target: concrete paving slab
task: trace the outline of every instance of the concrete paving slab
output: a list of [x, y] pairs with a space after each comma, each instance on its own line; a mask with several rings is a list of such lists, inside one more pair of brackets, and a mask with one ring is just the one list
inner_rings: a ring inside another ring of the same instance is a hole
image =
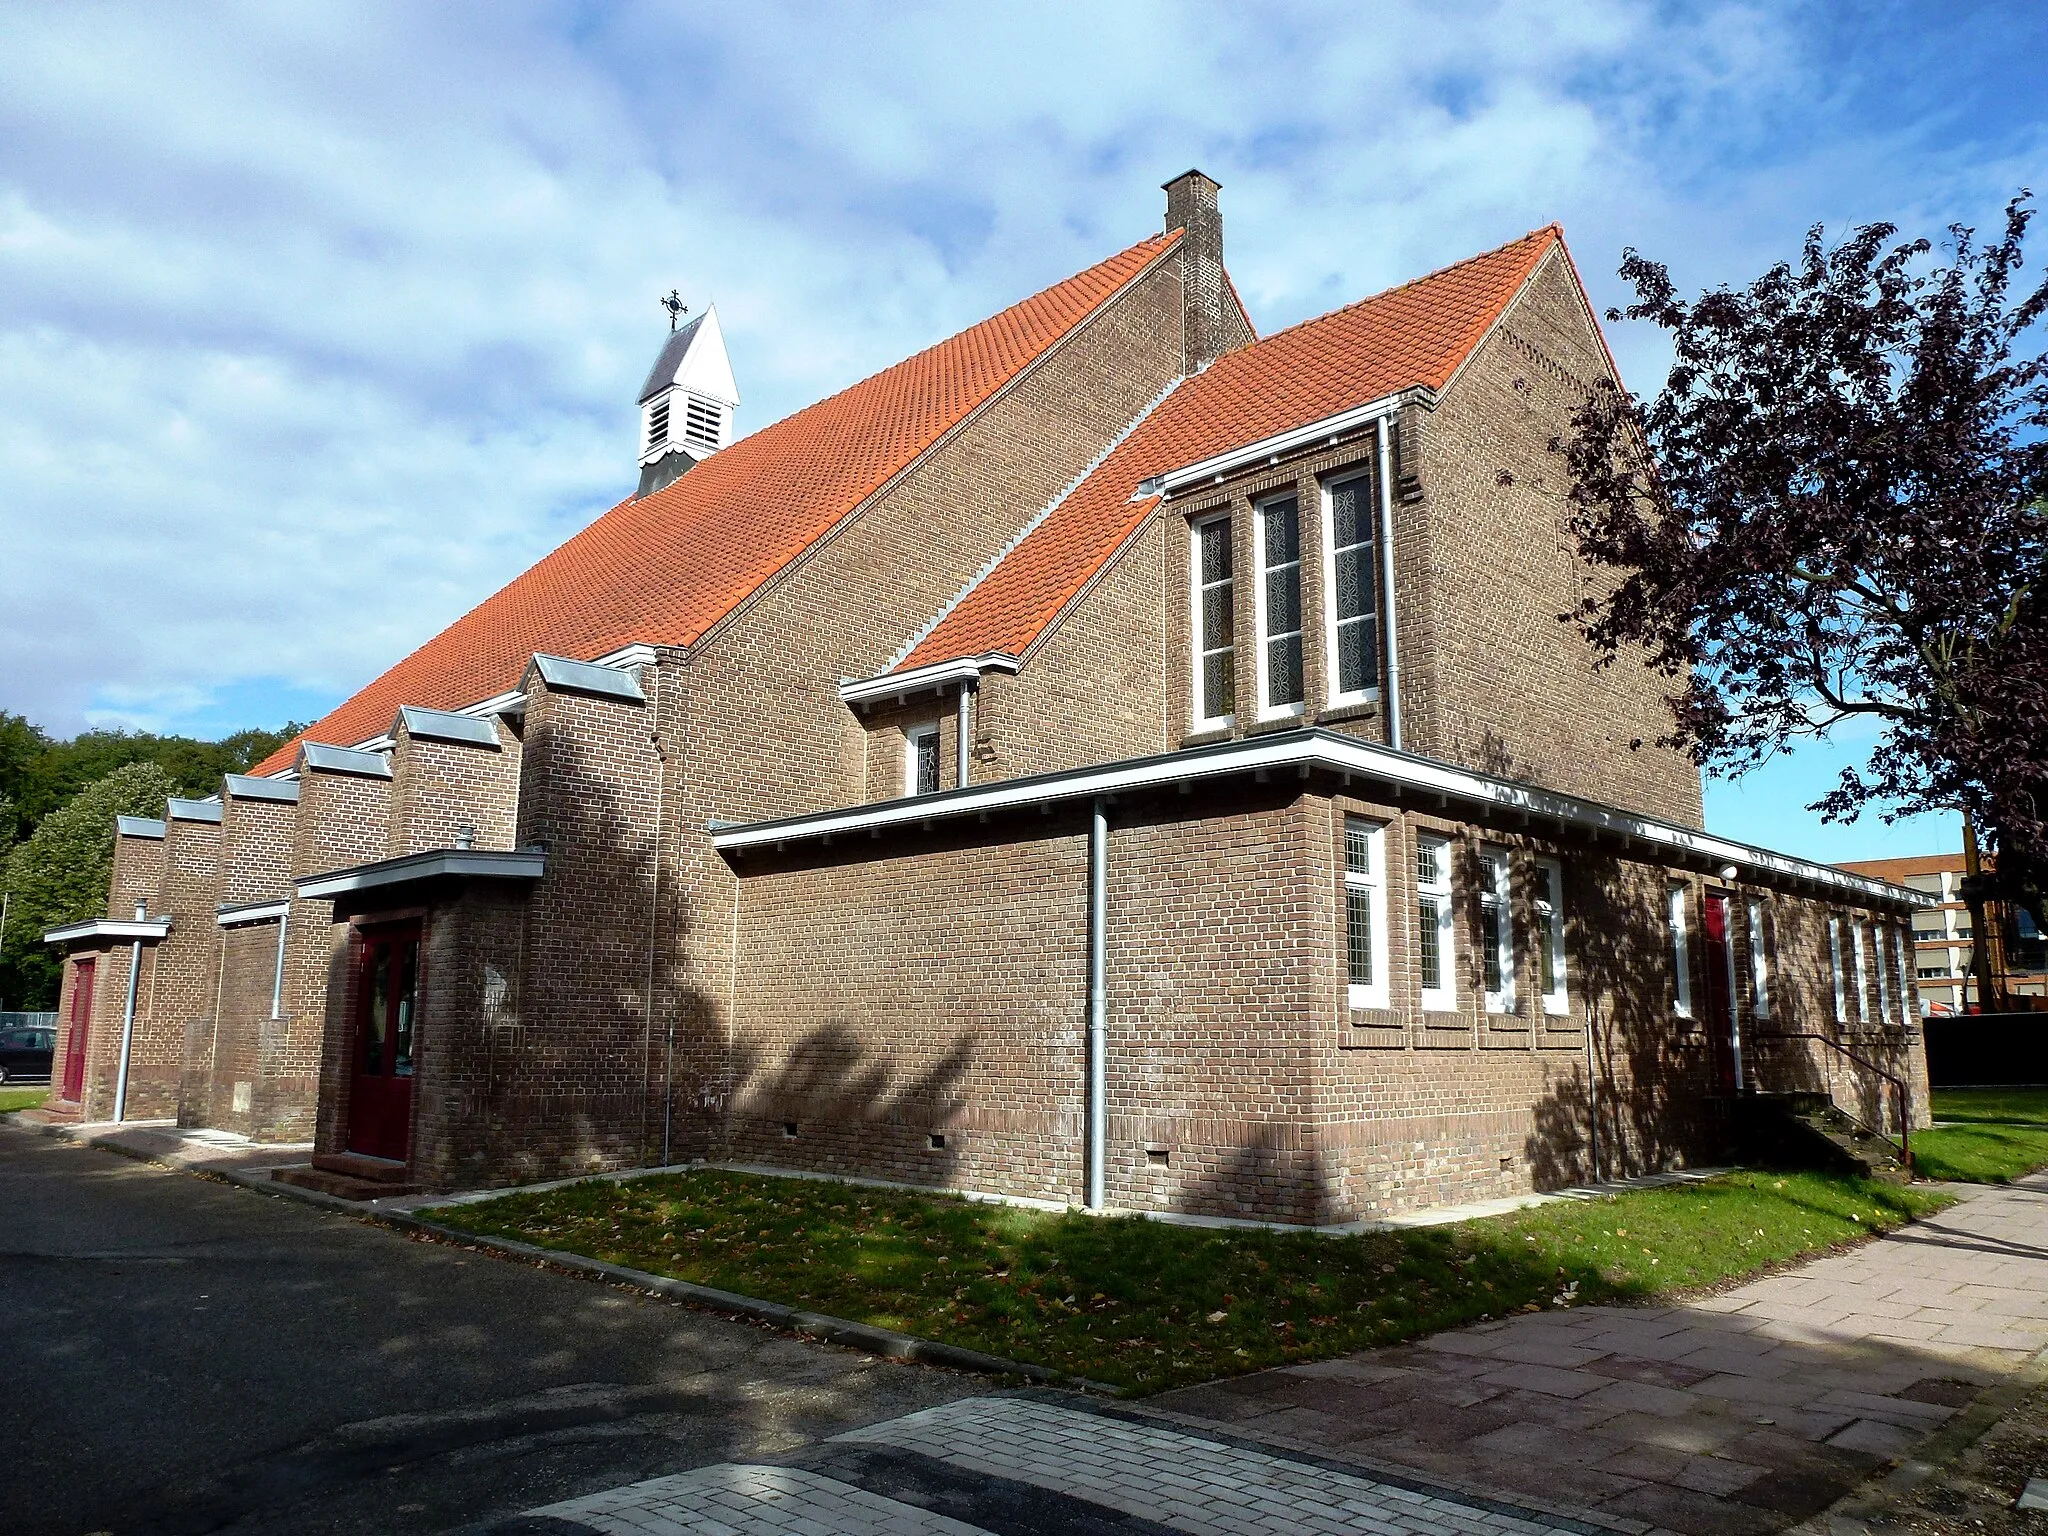
[[[2012, 1374], [2048, 1343], [2048, 1179], [2038, 1175], [2005, 1189], [1973, 1189], [1951, 1210], [1859, 1247], [1680, 1306], [1567, 1309], [1455, 1331], [1414, 1346], [1351, 1355], [1345, 1364], [1372, 1374], [1373, 1411], [1336, 1454], [1363, 1462], [1449, 1469], [1463, 1456], [1468, 1477], [1507, 1493], [1560, 1501], [1592, 1522], [1632, 1522], [1689, 1536], [1754, 1536], [1808, 1518], [1942, 1427], [1975, 1392]], [[1329, 1364], [1300, 1381], [1300, 1408], [1347, 1379]], [[1162, 1410], [1202, 1416], [1207, 1388], [1154, 1399]], [[1272, 1412], [1236, 1417], [1237, 1432], [1257, 1437], [1280, 1429]]]

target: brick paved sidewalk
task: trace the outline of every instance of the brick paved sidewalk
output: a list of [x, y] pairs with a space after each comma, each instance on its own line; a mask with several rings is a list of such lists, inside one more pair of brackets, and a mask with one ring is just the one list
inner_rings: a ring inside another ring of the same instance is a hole
[[2011, 1188], [1973, 1191], [1951, 1210], [1863, 1246], [1683, 1307], [1589, 1308], [1535, 1314], [1437, 1336], [1421, 1343], [1273, 1371], [1151, 1398], [1145, 1409], [1368, 1466], [1394, 1466], [1583, 1512], [1590, 1521], [1629, 1529], [1663, 1528], [1695, 1536], [1757, 1536], [1817, 1513], [1882, 1465], [1907, 1453], [1980, 1390], [2048, 1347], [2048, 1176], [2036, 1175]]

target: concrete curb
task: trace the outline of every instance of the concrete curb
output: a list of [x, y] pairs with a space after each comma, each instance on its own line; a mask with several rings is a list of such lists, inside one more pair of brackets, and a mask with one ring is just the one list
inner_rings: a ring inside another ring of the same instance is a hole
[[987, 1375], [1018, 1377], [1036, 1383], [1115, 1395], [1120, 1389], [1025, 1362], [1015, 1361], [854, 1321], [679, 1280], [569, 1252], [467, 1231], [402, 1211], [383, 1210], [318, 1191], [276, 1182], [266, 1170], [198, 1168], [108, 1139], [74, 1136], [68, 1127], [30, 1122], [27, 1127], [52, 1137], [102, 1149], [179, 1172], [203, 1174], [266, 1195], [288, 1199], [398, 1231], [425, 1236], [650, 1293], [707, 1310], [749, 1319], [798, 1335], [884, 1357]]

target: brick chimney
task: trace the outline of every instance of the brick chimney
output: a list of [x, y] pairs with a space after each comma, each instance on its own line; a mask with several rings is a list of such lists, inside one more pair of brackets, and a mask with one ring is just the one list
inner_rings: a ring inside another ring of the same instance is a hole
[[1222, 221], [1218, 202], [1219, 184], [1197, 169], [1191, 169], [1163, 185], [1167, 195], [1166, 230], [1184, 230], [1180, 256], [1185, 308], [1184, 334], [1185, 356], [1184, 371], [1190, 375], [1200, 371], [1217, 357], [1241, 343], [1223, 266]]

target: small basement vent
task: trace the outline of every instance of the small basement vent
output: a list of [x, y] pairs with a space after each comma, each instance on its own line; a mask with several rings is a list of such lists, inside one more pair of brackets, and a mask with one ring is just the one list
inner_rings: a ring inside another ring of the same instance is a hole
[[670, 405], [668, 399], [664, 398], [653, 406], [649, 414], [646, 447], [650, 450], [668, 441], [669, 429]]
[[723, 422], [723, 409], [717, 403], [690, 395], [687, 399], [684, 433], [686, 441], [693, 446], [716, 450], [720, 445]]

